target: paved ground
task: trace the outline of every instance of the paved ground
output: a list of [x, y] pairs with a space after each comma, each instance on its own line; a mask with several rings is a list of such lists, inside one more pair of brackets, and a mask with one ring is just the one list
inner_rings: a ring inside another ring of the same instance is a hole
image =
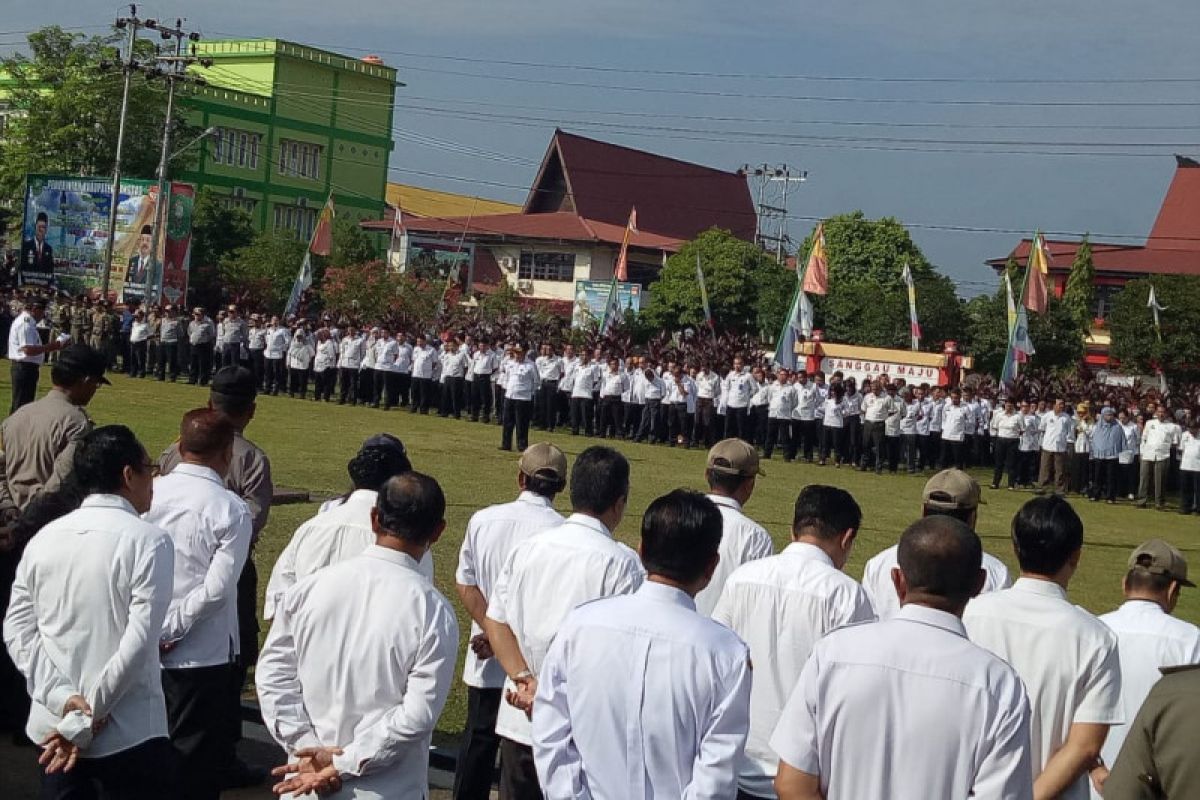
[[[10, 735], [0, 733], [0, 800], [36, 800], [39, 796], [39, 769], [34, 748], [13, 746]], [[244, 726], [245, 738], [239, 748], [239, 754], [248, 763], [265, 767], [272, 767], [282, 763], [282, 752], [270, 739], [264, 727], [249, 723]], [[449, 800], [453, 776], [445, 772], [430, 770], [430, 800]], [[221, 800], [266, 800], [273, 797], [268, 784], [258, 788], [224, 792]]]

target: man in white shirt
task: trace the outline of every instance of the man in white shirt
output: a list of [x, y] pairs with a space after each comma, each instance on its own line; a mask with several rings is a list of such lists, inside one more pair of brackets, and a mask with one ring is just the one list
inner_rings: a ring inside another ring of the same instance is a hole
[[[263, 617], [268, 620], [273, 618], [277, 607], [288, 590], [302, 579], [323, 568], [356, 556], [375, 542], [375, 535], [371, 522], [371, 511], [375, 506], [379, 490], [392, 477], [412, 471], [412, 466], [403, 443], [392, 435], [384, 433], [369, 437], [347, 466], [353, 489], [345, 496], [329, 501], [317, 515], [300, 526], [281, 553], [272, 569], [265, 592]], [[433, 577], [432, 555], [428, 555], [417, 567], [429, 578]]]
[[1145, 423], [1141, 437], [1139, 479], [1137, 503], [1138, 507], [1145, 508], [1149, 502], [1152, 491], [1157, 509], [1162, 510], [1165, 506], [1164, 496], [1170, 466], [1171, 448], [1180, 442], [1182, 433], [1179, 425], [1169, 419], [1167, 405], [1160, 403], [1156, 409], [1154, 418]]
[[767, 386], [768, 416], [766, 435], [763, 450], [763, 457], [768, 460], [772, 458], [773, 452], [777, 444], [784, 452], [784, 461], [794, 461], [795, 449], [791, 435], [792, 417], [797, 401], [796, 387], [792, 385], [789, 371], [781, 367], [776, 373], [775, 379]]
[[43, 299], [35, 299], [26, 303], [26, 307], [13, 321], [9, 330], [7, 356], [11, 363], [12, 399], [9, 414], [13, 413], [22, 406], [36, 399], [39, 369], [47, 354], [59, 351], [65, 344], [56, 341], [44, 346], [36, 324], [44, 317], [46, 305]]
[[624, 430], [623, 407], [622, 397], [630, 388], [630, 377], [623, 369], [619, 360], [614, 357], [609, 357], [606, 368], [600, 373], [599, 388], [598, 435], [602, 438], [621, 438]]
[[539, 380], [536, 402], [536, 408], [533, 416], [535, 425], [553, 432], [557, 422], [557, 397], [559, 382], [563, 375], [564, 366], [562, 359], [555, 355], [553, 347], [548, 344], [543, 344], [535, 364], [538, 372]]
[[379, 330], [374, 349], [372, 369], [373, 373], [373, 408], [383, 407], [387, 411], [397, 403], [397, 388], [396, 361], [398, 349], [398, 341], [384, 328]]
[[232, 708], [227, 698], [240, 645], [237, 611], [237, 581], [247, 557], [252, 534], [251, 516], [246, 503], [223, 485], [233, 454], [235, 428], [225, 417], [207, 408], [185, 413], [180, 429], [179, 448], [181, 463], [154, 483], [154, 500], [144, 519], [168, 532], [174, 544], [175, 556], [172, 598], [160, 636], [163, 672], [162, 676], [172, 743], [179, 758], [179, 797], [213, 800], [220, 794], [213, 766], [221, 762]]
[[[1200, 664], [1200, 628], [1173, 615], [1182, 587], [1194, 588], [1195, 584], [1188, 580], [1187, 562], [1179, 550], [1162, 539], [1151, 539], [1134, 550], [1128, 561], [1128, 570], [1121, 584], [1126, 602], [1116, 610], [1100, 616], [1100, 620], [1116, 634], [1121, 671], [1121, 703], [1126, 723], [1112, 726], [1102, 749], [1105, 764], [1114, 764], [1134, 718], [1165, 668]], [[1101, 797], [1093, 788], [1093, 798]]]
[[411, 413], [427, 414], [429, 407], [433, 400], [434, 386], [434, 365], [437, 358], [437, 351], [429, 345], [425, 336], [420, 334], [416, 338], [412, 354], [411, 405]]
[[1002, 473], [1007, 472], [1009, 490], [1015, 490], [1018, 482], [1018, 446], [1025, 427], [1025, 415], [1017, 409], [1014, 399], [1009, 397], [1004, 400], [1003, 409], [993, 414], [989, 423], [991, 438], [995, 448], [993, 477], [991, 485], [991, 489], [999, 489]]
[[741, 566], [729, 577], [712, 617], [728, 627], [747, 643], [755, 670], [750, 699], [750, 730], [745, 756], [738, 767], [739, 798], [775, 798], [773, 786], [779, 758], [769, 747], [769, 740], [815, 643], [831, 630], [850, 624], [876, 619], [864, 588], [843, 572], [861, 523], [861, 510], [848, 491], [830, 486], [809, 485], [801, 491], [796, 501], [792, 527], [792, 543], [780, 553]]
[[442, 359], [443, 371], [443, 387], [444, 397], [442, 398], [440, 416], [452, 416], [456, 419], [461, 419], [466, 403], [466, 375], [471, 366], [470, 357], [463, 343], [457, 337], [446, 341], [445, 352]]
[[539, 778], [546, 800], [575, 800], [582, 797], [732, 798], [736, 788], [736, 768], [745, 742], [749, 721], [750, 665], [746, 646], [728, 629], [697, 613], [692, 599], [716, 569], [722, 522], [715, 505], [698, 493], [679, 489], [654, 501], [643, 515], [639, 553], [648, 577], [636, 593], [588, 602], [567, 615], [543, 663], [533, 714], [534, 755]]
[[1068, 473], [1067, 468], [1069, 436], [1074, 430], [1075, 420], [1065, 409], [1065, 403], [1061, 398], [1054, 402], [1053, 410], [1042, 416], [1039, 426], [1041, 436], [1039, 478], [1038, 482], [1042, 491], [1053, 483], [1055, 491], [1065, 495], [1068, 485]]
[[805, 370], [799, 370], [795, 375], [796, 403], [793, 413], [793, 422], [791, 434], [792, 450], [793, 455], [801, 454], [807, 463], [812, 463], [814, 446], [817, 441], [816, 414], [817, 408], [823, 401], [819, 387], [811, 381]]
[[663, 379], [666, 389], [664, 404], [666, 408], [666, 426], [669, 446], [693, 447], [690, 407], [694, 407], [696, 388], [695, 383], [678, 362], [670, 361], [667, 366]]
[[[927, 481], [923, 490], [922, 517], [937, 515], [953, 516], [963, 522], [971, 529], [975, 529], [981, 496], [979, 484], [966, 472], [955, 469], [947, 469], [936, 474]], [[893, 545], [869, 559], [864, 569], [862, 583], [870, 598], [875, 612], [880, 620], [890, 619], [900, 611], [900, 605], [891, 575], [898, 562], [898, 545]], [[982, 592], [991, 592], [1006, 588], [1010, 585], [1009, 570], [1003, 562], [985, 551], [982, 555], [982, 564], [986, 577]]]
[[585, 449], [573, 464], [570, 483], [572, 514], [563, 524], [526, 539], [514, 548], [491, 591], [484, 628], [493, 652], [506, 673], [505, 700], [498, 712], [496, 731], [501, 738], [501, 795], [508, 800], [539, 800], [542, 796], [534, 764], [529, 716], [545, 655], [567, 614], [578, 605], [594, 599], [633, 592], [641, 585], [645, 574], [635, 552], [612, 537], [625, 512], [629, 488], [629, 463], [620, 453], [604, 446]]
[[706, 363], [695, 376], [696, 390], [696, 415], [693, 438], [696, 443], [705, 447], [710, 447], [716, 442], [715, 418], [715, 409], [721, 395], [722, 378]]
[[395, 358], [392, 367], [395, 376], [399, 407], [403, 408], [411, 406], [413, 395], [413, 386], [414, 348], [407, 334], [401, 331], [397, 331], [394, 336], [396, 344]]
[[338, 358], [339, 374], [339, 395], [338, 404], [343, 404], [358, 405], [358, 375], [362, 365], [365, 348], [365, 340], [362, 334], [353, 324], [347, 327], [346, 334], [339, 343], [339, 354]]
[[488, 507], [477, 512], [470, 519], [460, 552], [456, 576], [456, 590], [463, 605], [472, 619], [472, 628], [464, 663], [463, 680], [468, 688], [468, 710], [456, 766], [453, 800], [489, 800], [499, 741], [495, 731], [505, 677], [504, 669], [494, 656], [484, 630], [489, 596], [514, 546], [536, 533], [561, 524], [565, 519], [553, 509], [553, 498], [566, 487], [567, 459], [560, 449], [551, 444], [537, 443], [526, 449], [518, 464], [517, 484], [521, 492], [515, 501]]
[[696, 595], [696, 608], [702, 615], [711, 615], [720, 597], [726, 580], [740, 565], [774, 554], [774, 545], [768, 531], [743, 513], [743, 509], [754, 493], [757, 477], [763, 475], [757, 451], [753, 446], [738, 438], [730, 438], [718, 442], [708, 452], [705, 476], [709, 489], [708, 498], [717, 505], [723, 518], [724, 530], [720, 546], [720, 561], [707, 586]]
[[334, 798], [424, 798], [428, 790], [428, 757], [432, 734], [452, 684], [458, 641], [458, 627], [452, 606], [417, 566], [444, 531], [445, 497], [435, 479], [411, 471], [390, 479], [380, 491], [371, 517], [377, 542], [359, 555], [318, 572], [297, 584], [283, 597], [257, 667], [256, 680], [265, 726], [293, 760], [274, 792], [299, 795], [311, 792]]
[[267, 333], [266, 346], [264, 353], [265, 372], [264, 393], [277, 397], [280, 391], [286, 391], [286, 372], [285, 359], [290, 344], [291, 334], [289, 328], [281, 324], [278, 317], [272, 317]]
[[748, 414], [751, 397], [757, 389], [757, 385], [752, 375], [746, 371], [742, 357], [735, 357], [732, 368], [725, 377], [727, 427], [725, 432], [727, 436], [740, 438], [748, 442], [753, 442], [753, 429]]
[[43, 777], [43, 797], [94, 797], [97, 789], [112, 797], [148, 798], [173, 796], [170, 747], [159, 664], [158, 635], [170, 601], [174, 550], [165, 532], [137, 518], [151, 506], [152, 464], [132, 432], [124, 426], [105, 426], [87, 434], [74, 452], [74, 479], [86, 496], [80, 508], [44, 526], [30, 541], [20, 562], [4, 624], [4, 641], [13, 660], [25, 677], [32, 700], [26, 734], [43, 747], [39, 761], [54, 772]]
[[966, 466], [965, 440], [969, 418], [973, 419], [973, 411], [962, 403], [960, 390], [952, 388], [948, 401], [942, 405], [940, 418], [942, 450], [941, 464], [945, 467], [952, 467], [961, 470]]
[[1031, 744], [1036, 797], [1084, 800], [1089, 797], [1088, 778], [1102, 782], [1107, 769], [1098, 761], [1110, 725], [1123, 722], [1120, 669], [1116, 638], [1102, 622], [1067, 599], [1067, 587], [1079, 563], [1083, 541], [1083, 524], [1069, 503], [1059, 495], [1033, 498], [1022, 507], [1012, 522], [1012, 539], [1022, 575], [1010, 589], [979, 596], [967, 608], [963, 620], [971, 640], [1003, 658], [1020, 674], [1032, 701]]
[[511, 450], [515, 431], [517, 450], [522, 452], [528, 445], [528, 435], [531, 419], [534, 396], [537, 390], [538, 372], [535, 363], [526, 359], [524, 346], [518, 344], [513, 347], [514, 359], [509, 366], [505, 378], [505, 397], [503, 407], [501, 450]]
[[471, 421], [479, 421], [481, 416], [484, 423], [490, 423], [493, 404], [492, 377], [498, 366], [498, 357], [487, 339], [481, 339], [476, 350], [471, 357], [471, 390], [472, 396]]
[[885, 393], [883, 384], [878, 380], [871, 382], [870, 393], [862, 399], [863, 435], [862, 461], [860, 468], [865, 471], [874, 468], [877, 474], [882, 472], [884, 457], [884, 445], [885, 423], [892, 410], [893, 398]]
[[781, 760], [775, 786], [780, 800], [862, 800], [866, 798], [985, 798], [1030, 800], [1034, 797], [1030, 764], [1030, 706], [1019, 675], [1003, 661], [969, 641], [960, 618], [967, 603], [983, 586], [980, 539], [961, 521], [945, 516], [931, 516], [914, 523], [902, 535], [893, 579], [903, 607], [895, 619], [852, 626], [831, 633], [817, 643], [782, 714], [770, 744]]
[[578, 435], [582, 424], [585, 434], [589, 437], [593, 436], [595, 413], [593, 402], [594, 393], [598, 391], [601, 379], [601, 367], [591, 361], [591, 356], [588, 350], [584, 348], [574, 372], [570, 401], [570, 413], [571, 435]]

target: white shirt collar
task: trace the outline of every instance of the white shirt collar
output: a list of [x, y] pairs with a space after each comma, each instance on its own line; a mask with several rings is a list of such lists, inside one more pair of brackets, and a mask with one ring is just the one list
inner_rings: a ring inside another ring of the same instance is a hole
[[741, 512], [742, 505], [733, 498], [711, 493], [705, 496], [716, 505], [728, 507]]
[[936, 627], [967, 639], [966, 631], [960, 618], [952, 614], [925, 606], [913, 604], [905, 604], [894, 618]]
[[674, 605], [694, 611], [696, 610], [694, 599], [681, 589], [652, 581], [646, 579], [635, 593], [650, 601]]
[[1032, 594], [1055, 598], [1065, 601], [1067, 600], [1067, 593], [1061, 586], [1051, 581], [1025, 577], [1021, 577], [1016, 580], [1011, 588], [1017, 591], [1022, 591]]
[[414, 571], [419, 573], [418, 562], [409, 555], [405, 553], [375, 544], [371, 544], [361, 553], [365, 556], [388, 562]]
[[173, 473], [197, 477], [212, 481], [224, 487], [223, 479], [213, 470], [206, 466], [195, 464], [185, 463], [181, 463], [172, 470]]
[[126, 512], [135, 516], [139, 516], [137, 512], [129, 501], [122, 496], [113, 494], [98, 493], [87, 496], [81, 503], [81, 508], [108, 508], [121, 510]]
[[1138, 613], [1148, 613], [1158, 615], [1164, 615], [1168, 613], [1155, 601], [1137, 598], [1127, 599], [1122, 605], [1120, 609]]
[[546, 508], [551, 508], [552, 504], [550, 499], [536, 493], [529, 491], [522, 491], [518, 496], [517, 501], [539, 506]]
[[811, 543], [795, 541], [785, 547], [781, 553], [810, 560], [822, 562], [836, 568], [832, 560], [827, 553]]
[[585, 514], [577, 513], [573, 513], [567, 518], [566, 523], [578, 525], [588, 528], [609, 538], [612, 538], [612, 533], [601, 521], [594, 517]]

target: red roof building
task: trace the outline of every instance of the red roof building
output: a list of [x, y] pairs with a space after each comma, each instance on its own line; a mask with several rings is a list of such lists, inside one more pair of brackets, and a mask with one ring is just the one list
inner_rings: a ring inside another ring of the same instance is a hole
[[[1103, 320], [1112, 297], [1129, 281], [1151, 275], [1200, 275], [1200, 162], [1176, 155], [1177, 167], [1148, 238], [1143, 245], [1090, 241], [1096, 276], [1096, 304], [1094, 315], [1097, 320]], [[1062, 296], [1080, 242], [1047, 238], [1046, 243], [1051, 257], [1050, 274], [1052, 290], [1057, 297]], [[1108, 334], [1102, 327], [1097, 327], [1088, 339], [1088, 363], [1101, 366], [1107, 363]], [[1031, 239], [1022, 239], [1007, 256], [987, 260], [987, 264], [1000, 274], [1011, 257], [1024, 267], [1027, 263], [1031, 247]]]
[[[631, 209], [636, 208], [638, 225], [629, 242], [629, 281], [645, 287], [654, 281], [667, 256], [705, 230], [718, 226], [745, 240], [753, 240], [756, 224], [755, 208], [744, 176], [555, 130], [521, 212], [451, 217], [402, 217], [404, 243], [398, 267], [404, 269], [408, 253], [452, 248], [465, 261], [464, 289], [489, 292], [505, 281], [533, 299], [575, 301], [577, 281], [610, 281]], [[383, 220], [361, 223], [368, 230], [391, 231], [393, 224], [391, 214]]]

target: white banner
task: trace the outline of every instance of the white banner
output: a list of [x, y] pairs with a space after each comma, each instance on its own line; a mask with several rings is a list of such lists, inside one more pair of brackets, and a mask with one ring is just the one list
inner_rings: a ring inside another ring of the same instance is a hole
[[934, 385], [938, 384], [940, 371], [937, 367], [888, 362], [826, 356], [821, 359], [821, 369], [828, 377], [837, 371], [841, 371], [845, 377], [854, 377], [861, 386], [864, 379], [873, 379], [885, 374], [892, 378], [902, 378], [909, 384], [927, 383]]

